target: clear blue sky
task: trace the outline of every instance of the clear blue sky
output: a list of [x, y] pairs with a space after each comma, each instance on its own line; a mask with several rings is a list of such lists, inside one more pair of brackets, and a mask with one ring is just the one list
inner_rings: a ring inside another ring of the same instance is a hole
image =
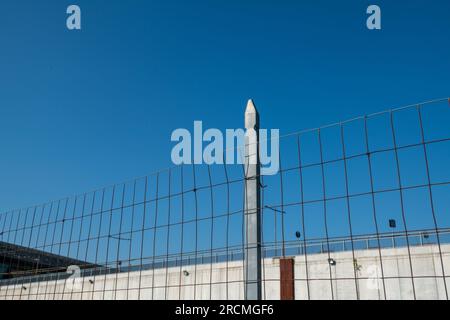
[[[203, 120], [205, 126], [223, 129], [242, 127], [245, 104], [249, 97], [254, 99], [260, 111], [263, 127], [280, 129], [283, 134], [393, 107], [449, 95], [450, 83], [450, 3], [446, 1], [375, 1], [382, 9], [382, 31], [368, 31], [365, 26], [367, 1], [270, 1], [266, 0], [168, 1], [102, 1], [96, 0], [52, 1], [1, 0], [0, 12], [0, 212], [82, 192], [144, 174], [170, 165], [170, 132], [179, 127], [191, 128], [194, 120]], [[82, 31], [68, 31], [65, 26], [67, 5], [76, 3], [82, 8]]]

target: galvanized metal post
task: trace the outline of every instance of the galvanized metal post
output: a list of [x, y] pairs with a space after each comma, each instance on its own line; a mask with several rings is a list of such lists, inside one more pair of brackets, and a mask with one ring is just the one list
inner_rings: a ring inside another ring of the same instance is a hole
[[261, 230], [260, 185], [259, 132], [259, 115], [254, 105], [252, 100], [249, 99], [245, 113], [245, 125], [246, 129], [245, 146], [245, 229], [245, 274], [245, 300], [261, 300], [262, 296], [261, 261]]

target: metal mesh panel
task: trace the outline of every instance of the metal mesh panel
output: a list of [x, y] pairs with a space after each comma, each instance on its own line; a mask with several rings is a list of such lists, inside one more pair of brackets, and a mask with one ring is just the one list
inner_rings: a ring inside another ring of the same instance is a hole
[[[450, 262], [450, 169], [450, 112], [449, 103], [447, 99], [387, 111], [280, 137], [280, 170], [276, 175], [259, 177], [260, 183], [262, 299], [280, 299], [280, 258], [294, 257], [295, 299], [447, 299]], [[0, 213], [0, 299], [245, 299], [245, 242], [246, 165], [181, 165], [134, 180], [29, 208]]]

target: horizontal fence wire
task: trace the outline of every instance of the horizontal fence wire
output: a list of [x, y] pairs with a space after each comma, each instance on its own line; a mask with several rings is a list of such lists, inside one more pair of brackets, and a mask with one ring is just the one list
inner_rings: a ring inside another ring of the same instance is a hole
[[[296, 299], [448, 299], [450, 250], [450, 100], [442, 99], [356, 118], [322, 127], [281, 136], [279, 152], [280, 167], [276, 175], [253, 177], [260, 180], [261, 197], [258, 210], [261, 214], [262, 299], [280, 299], [283, 288], [280, 281], [280, 260], [294, 260], [292, 281]], [[82, 194], [23, 209], [13, 210], [0, 214], [0, 299], [244, 299], [246, 271], [246, 165], [175, 165], [147, 176]]]

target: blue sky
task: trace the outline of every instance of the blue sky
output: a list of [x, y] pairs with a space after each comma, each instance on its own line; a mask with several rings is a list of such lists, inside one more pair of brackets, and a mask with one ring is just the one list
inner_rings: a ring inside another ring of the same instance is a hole
[[[192, 129], [194, 120], [202, 120], [205, 126], [222, 129], [242, 127], [246, 100], [253, 97], [260, 112], [263, 128], [280, 128], [282, 134], [318, 126], [390, 108], [449, 96], [450, 80], [450, 26], [448, 1], [376, 1], [382, 11], [382, 31], [369, 31], [366, 27], [366, 11], [369, 1], [244, 1], [238, 0], [196, 1], [105, 1], [95, 0], [59, 1], [3, 0], [0, 7], [0, 211], [27, 206], [83, 192], [145, 174], [170, 166], [171, 132], [178, 127]], [[74, 2], [82, 9], [82, 31], [66, 30], [66, 7]], [[448, 147], [435, 152], [448, 157]], [[441, 122], [438, 128], [446, 128], [448, 122]], [[288, 157], [295, 156], [295, 149]]]
[[[170, 164], [170, 133], [177, 127], [191, 128], [194, 120], [203, 120], [206, 127], [229, 128], [241, 127], [246, 100], [252, 96], [260, 110], [263, 127], [278, 128], [284, 133], [321, 125], [380, 110], [448, 95], [450, 63], [448, 1], [377, 1], [382, 10], [382, 31], [368, 31], [365, 26], [367, 1], [98, 1], [7, 1], [2, 1], [0, 13], [1, 64], [0, 81], [0, 148], [0, 208], [4, 210], [30, 205], [110, 184], [166, 167]], [[72, 32], [65, 28], [66, 7], [75, 2], [82, 8], [82, 32]]]

